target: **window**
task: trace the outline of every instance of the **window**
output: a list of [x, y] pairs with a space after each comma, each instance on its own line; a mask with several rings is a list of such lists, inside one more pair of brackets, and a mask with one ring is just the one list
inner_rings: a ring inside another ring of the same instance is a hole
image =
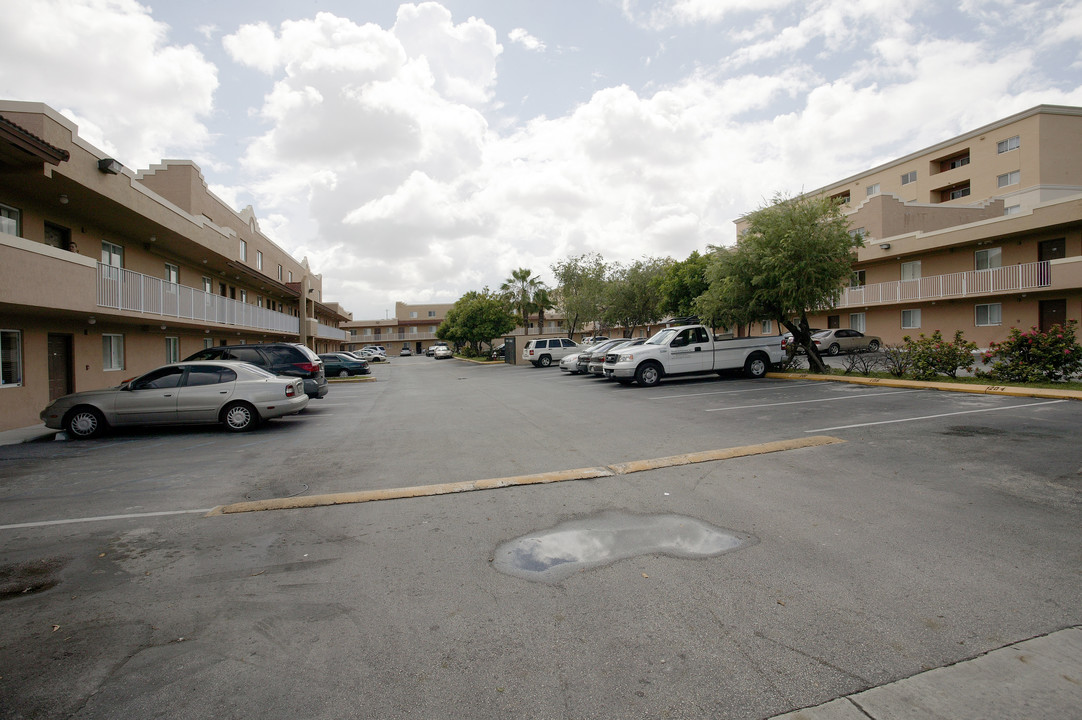
[[0, 330], [0, 386], [22, 386], [21, 338], [21, 331], [15, 330]]
[[241, 289], [240, 292], [240, 298], [239, 298], [241, 302], [246, 302], [247, 300], [247, 293], [246, 289]]
[[429, 310], [428, 313], [428, 317], [436, 317], [436, 311], [432, 310]]
[[964, 153], [945, 159], [940, 163], [940, 171], [944, 172], [962, 167], [968, 165], [970, 162], [970, 157], [967, 149]]
[[174, 363], [179, 362], [180, 357], [179, 348], [179, 337], [166, 337], [165, 342], [166, 356], [165, 363]]
[[1012, 185], [1020, 184], [1020, 171], [1013, 171], [997, 177], [997, 184], [1000, 188]]
[[865, 313], [852, 313], [849, 317], [849, 322], [850, 328], [861, 332], [865, 332]]
[[280, 282], [283, 278], [283, 267], [279, 264], [277, 267], [277, 278]]
[[566, 348], [571, 348], [576, 347], [576, 344], [571, 340], [567, 338], [563, 338], [561, 341], [562, 346]]
[[131, 386], [132, 390], [140, 390], [163, 389], [178, 387], [180, 383], [184, 371], [183, 367], [165, 367], [150, 372], [133, 381]]
[[202, 386], [226, 383], [235, 381], [237, 378], [235, 371], [230, 368], [211, 366], [191, 366], [188, 370], [188, 374], [184, 384], [186, 387], [195, 386]]
[[850, 287], [863, 287], [866, 283], [866, 270], [857, 270], [852, 272], [850, 283]]
[[410, 329], [410, 334], [413, 335], [417, 334], [418, 328], [415, 326], [411, 326]]
[[906, 173], [901, 176], [901, 184], [904, 185], [910, 184], [916, 182], [917, 176], [917, 171], [911, 171]]
[[866, 228], [862, 227], [854, 230], [849, 231], [850, 236], [856, 239], [863, 240], [867, 237], [867, 233]]
[[997, 143], [997, 153], [1002, 154], [1020, 148], [1020, 136], [1015, 136]]
[[975, 306], [975, 326], [997, 326], [1002, 324], [1002, 320], [1001, 303], [992, 303], [990, 304], [979, 304]]
[[874, 183], [866, 187], [866, 195], [869, 197], [876, 195], [880, 193], [880, 183]]
[[954, 200], [969, 196], [971, 193], [971, 189], [969, 183], [963, 183], [965, 184], [949, 189], [946, 193], [948, 200]]
[[429, 333], [434, 334], [437, 332], [437, 326], [429, 326]]
[[364, 328], [362, 334], [365, 338], [372, 335], [372, 329], [370, 328]]
[[242, 261], [247, 261], [247, 243], [243, 240], [239, 240], [239, 259]]
[[902, 310], [901, 323], [901, 327], [904, 329], [916, 329], [921, 327], [921, 313], [920, 309], [911, 309], [909, 310]]
[[203, 338], [203, 344], [204, 348], [209, 348], [213, 347], [213, 339], [208, 337]]
[[288, 271], [288, 280], [289, 282], [293, 282], [293, 273], [290, 269], [290, 271]]
[[904, 281], [916, 280], [921, 278], [921, 260], [901, 263], [901, 280]]
[[761, 335], [772, 335], [773, 331], [772, 320], [763, 320], [761, 323]]
[[256, 303], [257, 307], [263, 308], [264, 306], [264, 298], [261, 296], [257, 296], [256, 299]]
[[257, 269], [262, 270], [263, 268], [263, 255], [262, 251], [256, 250], [256, 263]]
[[975, 269], [979, 271], [993, 269], [1001, 267], [1001, 248], [988, 248], [990, 249], [980, 250], [975, 252]]
[[417, 311], [410, 311], [409, 316], [412, 320], [412, 318], [416, 318], [419, 316], [418, 315]]
[[1020, 205], [1015, 205], [1011, 206], [1004, 207], [1004, 215], [1011, 215], [1016, 214], [1020, 212]]
[[0, 204], [0, 232], [16, 236], [20, 236], [20, 218], [21, 214], [19, 210], [6, 205]]
[[175, 284], [179, 283], [179, 270], [178, 266], [169, 263], [165, 263], [165, 274], [164, 278], [166, 282]]
[[203, 287], [203, 291], [208, 294], [213, 294], [213, 282], [211, 278], [204, 276], [202, 279]]
[[102, 252], [101, 261], [104, 265], [116, 268], [123, 268], [123, 247], [109, 242], [102, 241]]
[[103, 334], [102, 338], [103, 358], [103, 370], [107, 371], [124, 369], [124, 336], [121, 334]]

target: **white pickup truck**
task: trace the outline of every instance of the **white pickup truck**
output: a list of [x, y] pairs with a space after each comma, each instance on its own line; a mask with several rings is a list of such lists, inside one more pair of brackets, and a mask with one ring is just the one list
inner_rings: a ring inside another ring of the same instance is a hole
[[716, 372], [742, 368], [747, 376], [754, 378], [763, 377], [773, 363], [780, 362], [784, 356], [780, 337], [763, 337], [717, 340], [712, 340], [710, 331], [702, 325], [688, 325], [663, 329], [641, 345], [614, 351], [606, 355], [604, 370], [606, 376], [614, 378], [623, 385], [634, 381], [644, 388], [658, 384], [664, 376]]

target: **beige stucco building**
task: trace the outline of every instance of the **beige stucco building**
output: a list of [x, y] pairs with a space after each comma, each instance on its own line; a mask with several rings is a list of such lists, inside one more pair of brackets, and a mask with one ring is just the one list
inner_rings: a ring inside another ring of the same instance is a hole
[[[808, 316], [812, 327], [849, 327], [879, 336], [888, 344], [940, 330], [949, 339], [957, 329], [980, 346], [1006, 338], [1010, 328], [1046, 327], [1082, 316], [1082, 108], [1042, 105], [811, 192], [836, 198], [847, 204], [851, 230], [863, 234], [865, 246], [857, 251], [852, 287], [846, 288], [835, 308]], [[755, 329], [772, 335], [777, 327]]]
[[0, 431], [34, 424], [50, 399], [70, 392], [110, 386], [162, 364], [181, 359], [208, 345], [282, 341], [303, 343], [320, 352], [341, 348], [348, 335], [338, 326], [352, 319], [347, 311], [323, 298], [322, 277], [269, 240], [260, 230], [252, 207], [237, 213], [209, 191], [198, 166], [187, 160], [169, 160], [135, 173], [79, 137], [76, 125], [41, 103], [0, 101], [0, 399]]

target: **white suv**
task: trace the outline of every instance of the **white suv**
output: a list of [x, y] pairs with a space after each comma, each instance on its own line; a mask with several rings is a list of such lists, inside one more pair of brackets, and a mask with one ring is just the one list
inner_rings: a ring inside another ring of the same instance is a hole
[[554, 360], [558, 361], [568, 354], [577, 350], [578, 346], [575, 342], [567, 338], [551, 338], [545, 339], [529, 340], [523, 348], [522, 353], [522, 359], [530, 362], [536, 367], [549, 367]]

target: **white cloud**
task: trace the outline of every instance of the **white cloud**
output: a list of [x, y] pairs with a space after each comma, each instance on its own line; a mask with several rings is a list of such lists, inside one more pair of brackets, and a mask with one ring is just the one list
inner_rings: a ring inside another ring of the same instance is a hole
[[[61, 110], [80, 126], [80, 134], [91, 143], [113, 154], [128, 167], [144, 168], [166, 156], [191, 156], [200, 152], [211, 139], [203, 121], [213, 110], [213, 95], [218, 85], [217, 71], [193, 45], [177, 46], [168, 43], [168, 27], [152, 18], [147, 8], [132, 0], [7, 0], [4, 6], [7, 30], [0, 46], [0, 97], [43, 102]], [[18, 31], [13, 31], [12, 20], [17, 19]]]
[[516, 28], [511, 30], [508, 34], [509, 39], [513, 42], [521, 45], [528, 50], [539, 52], [545, 51], [546, 47], [545, 43], [532, 35], [526, 30], [522, 28]]

